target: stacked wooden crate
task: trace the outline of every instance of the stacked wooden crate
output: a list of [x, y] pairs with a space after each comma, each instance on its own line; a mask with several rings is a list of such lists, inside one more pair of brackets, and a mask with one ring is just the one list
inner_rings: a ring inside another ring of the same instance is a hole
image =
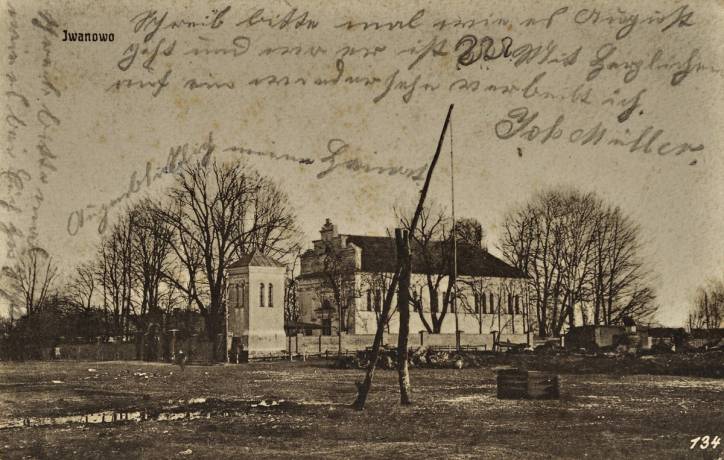
[[544, 372], [522, 370], [515, 368], [509, 369], [500, 369], [497, 373], [497, 397], [500, 399], [558, 399], [560, 396], [560, 387], [558, 375]]

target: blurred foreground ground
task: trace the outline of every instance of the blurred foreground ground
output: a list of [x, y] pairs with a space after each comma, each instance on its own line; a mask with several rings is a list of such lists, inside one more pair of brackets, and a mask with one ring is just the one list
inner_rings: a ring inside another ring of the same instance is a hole
[[0, 363], [0, 423], [24, 418], [75, 415], [110, 410], [156, 412], [206, 398], [218, 406], [239, 407], [249, 401], [264, 402], [254, 409], [219, 411], [204, 417], [91, 424], [75, 423], [53, 426], [0, 429], [0, 458], [282, 458], [295, 457], [320, 458], [716, 458], [724, 456], [724, 445], [708, 451], [689, 450], [691, 438], [707, 435], [724, 437], [724, 379], [660, 375], [621, 375], [594, 373], [584, 357], [579, 366], [590, 373], [561, 372], [561, 401], [526, 401], [498, 400], [495, 396], [495, 371], [490, 367], [455, 369], [412, 369], [414, 406], [399, 407], [395, 371], [379, 370], [365, 412], [357, 412], [347, 407], [356, 394], [354, 382], [363, 379], [363, 371], [331, 369], [331, 361], [254, 363], [245, 365], [187, 366], [184, 372], [170, 364], [130, 362], [58, 362]]

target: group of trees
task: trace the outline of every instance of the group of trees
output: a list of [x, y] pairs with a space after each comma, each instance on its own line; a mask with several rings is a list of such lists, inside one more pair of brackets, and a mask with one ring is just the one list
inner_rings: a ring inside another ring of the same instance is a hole
[[[396, 211], [397, 218], [402, 228], [408, 232], [412, 251], [418, 259], [423, 276], [423, 280], [411, 281], [410, 301], [427, 331], [431, 333], [439, 333], [449, 311], [455, 313], [453, 309], [454, 300], [458, 301], [455, 305], [464, 306], [461, 296], [453, 290], [457, 282], [453, 267], [453, 235], [456, 239], [456, 244], [460, 247], [481, 247], [484, 235], [482, 226], [476, 219], [464, 218], [456, 221], [454, 225], [451, 218], [440, 205], [432, 204], [421, 207], [416, 227], [412, 228], [410, 214]], [[425, 291], [430, 304], [427, 310], [423, 304], [423, 291]]]
[[553, 189], [538, 194], [526, 205], [508, 214], [504, 221], [500, 248], [507, 261], [529, 275], [530, 300], [535, 306], [538, 333], [547, 336], [558, 336], [565, 325], [606, 325], [621, 324], [624, 317], [631, 317], [639, 321], [649, 319], [656, 310], [655, 296], [650, 284], [650, 276], [642, 261], [639, 227], [617, 207], [606, 205], [596, 194], [562, 189]]
[[129, 334], [134, 328], [142, 330], [151, 322], [159, 320], [160, 314], [182, 305], [203, 315], [208, 337], [214, 340], [224, 329], [225, 269], [243, 255], [253, 251], [260, 251], [285, 262], [299, 252], [299, 241], [295, 218], [286, 197], [269, 178], [261, 176], [241, 161], [224, 163], [201, 161], [183, 165], [172, 186], [158, 199], [146, 198], [135, 202], [119, 215], [103, 236], [93, 259], [78, 266], [63, 286], [57, 286], [58, 270], [50, 256], [38, 250], [31, 250], [12, 267], [4, 267], [3, 277], [11, 282], [5, 294], [14, 296], [15, 304], [22, 299], [26, 316], [33, 316], [49, 297], [62, 297], [64, 305], [72, 305], [80, 311], [96, 312], [102, 320], [96, 335], [116, 336]]
[[720, 279], [716, 280], [709, 280], [705, 285], [698, 288], [695, 294], [690, 315], [690, 328], [695, 329], [711, 329], [723, 327], [724, 315], [724, 280]]
[[9, 314], [12, 320], [17, 313], [16, 310], [24, 309], [25, 314], [31, 315], [46, 306], [53, 292], [53, 286], [58, 277], [59, 271], [57, 266], [50, 255], [43, 249], [39, 247], [31, 247], [22, 250], [12, 266], [3, 266], [1, 274], [4, 282], [0, 288], [0, 294], [9, 302], [10, 308]]
[[32, 356], [33, 350], [23, 350], [22, 345], [33, 345], [35, 350], [42, 346], [49, 346], [63, 336], [67, 340], [74, 340], [78, 337], [87, 337], [97, 335], [96, 331], [102, 327], [102, 318], [98, 311], [93, 309], [89, 301], [73, 290], [73, 286], [69, 285], [64, 289], [59, 289], [60, 269], [51, 256], [43, 248], [34, 247], [21, 251], [14, 265], [2, 267], [2, 285], [0, 293], [10, 305], [9, 318], [3, 318], [0, 333], [11, 338], [11, 348], [15, 350], [15, 357]]
[[[199, 163], [185, 165], [163, 199], [137, 201], [116, 219], [102, 239], [94, 259], [78, 266], [66, 284], [54, 290], [60, 273], [52, 258], [40, 248], [24, 251], [12, 267], [4, 267], [5, 295], [13, 297], [13, 305], [22, 305], [29, 316], [52, 300], [81, 312], [101, 312], [103, 335], [123, 335], [147, 325], [141, 323], [181, 305], [204, 316], [209, 339], [223, 331], [226, 267], [243, 254], [257, 250], [295, 266], [301, 252], [295, 220], [286, 196], [269, 180], [240, 163]], [[649, 318], [657, 307], [641, 257], [639, 228], [619, 208], [606, 205], [597, 195], [568, 190], [550, 190], [536, 195], [528, 204], [506, 215], [500, 247], [506, 260], [529, 276], [529, 300], [535, 307], [535, 321], [540, 335], [559, 335], [566, 324], [619, 324], [626, 315], [640, 320]], [[415, 259], [425, 267], [423, 280], [411, 283], [409, 301], [430, 333], [439, 332], [446, 315], [452, 311], [452, 231], [459, 245], [481, 246], [484, 235], [481, 224], [472, 219], [460, 219], [453, 230], [449, 217], [438, 206], [423, 206], [414, 229], [405, 212], [396, 211], [401, 228], [407, 230]], [[334, 293], [334, 305], [340, 314], [347, 309], [349, 268], [334, 251], [328, 251], [325, 259], [325, 287]], [[721, 320], [722, 284], [712, 283], [698, 293], [692, 322], [706, 327]], [[295, 279], [290, 277], [285, 290], [285, 316], [293, 321], [298, 316]], [[392, 283], [389, 277], [371, 281], [385, 293]], [[422, 291], [427, 291], [430, 308], [422, 307]], [[459, 308], [471, 308], [460, 296]]]

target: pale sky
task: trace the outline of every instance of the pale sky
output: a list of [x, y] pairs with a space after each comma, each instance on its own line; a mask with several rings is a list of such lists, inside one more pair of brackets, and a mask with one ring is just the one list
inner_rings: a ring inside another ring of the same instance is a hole
[[[477, 218], [486, 229], [488, 246], [494, 254], [504, 214], [531, 197], [536, 191], [562, 184], [593, 192], [620, 208], [640, 224], [648, 267], [655, 273], [654, 285], [661, 307], [657, 319], [666, 325], [683, 326], [694, 289], [708, 277], [724, 276], [724, 191], [722, 151], [722, 71], [691, 72], [679, 85], [671, 86], [672, 70], [645, 67], [661, 48], [660, 62], [685, 61], [695, 48], [703, 65], [718, 67], [722, 61], [722, 10], [711, 4], [692, 5], [694, 26], [662, 28], [639, 23], [624, 40], [615, 40], [617, 26], [576, 26], [574, 19], [578, 6], [560, 15], [552, 27], [519, 25], [525, 17], [549, 15], [558, 5], [490, 3], [476, 8], [450, 3], [444, 11], [438, 3], [402, 4], [386, 10], [356, 2], [330, 9], [322, 3], [295, 3], [299, 13], [305, 10], [321, 24], [312, 31], [236, 25], [258, 8], [251, 4], [233, 5], [219, 29], [160, 29], [149, 45], [177, 43], [170, 56], [158, 55], [149, 72], [141, 67], [148, 54], [140, 54], [129, 70], [121, 72], [116, 65], [130, 45], [142, 43], [142, 33], [134, 34], [130, 18], [151, 7], [144, 1], [103, 8], [94, 2], [49, 7], [59, 25], [59, 36], [51, 38], [49, 75], [61, 96], [42, 92], [42, 31], [28, 22], [35, 13], [32, 1], [14, 6], [25, 21], [19, 25], [21, 51], [12, 68], [20, 76], [14, 88], [28, 97], [30, 108], [12, 107], [29, 121], [14, 142], [15, 149], [29, 149], [29, 155], [5, 163], [37, 170], [37, 112], [45, 104], [61, 122], [47, 132], [56, 170], [49, 173], [38, 218], [39, 240], [66, 269], [90, 257], [98, 243], [97, 221], [91, 218], [73, 237], [65, 230], [72, 211], [107, 203], [126, 191], [133, 172], [142, 177], [148, 160], [160, 168], [173, 145], [202, 143], [211, 131], [218, 148], [237, 146], [313, 159], [315, 164], [301, 165], [260, 156], [249, 157], [250, 164], [274, 178], [289, 195], [309, 245], [328, 216], [343, 233], [382, 235], [393, 223], [393, 203], [414, 197], [421, 184], [404, 177], [353, 172], [340, 167], [318, 180], [330, 139], [343, 139], [349, 146], [339, 161], [354, 158], [371, 165], [419, 168], [431, 160], [448, 105], [455, 103], [453, 118], [457, 215]], [[555, 63], [514, 66], [512, 62], [496, 61], [456, 69], [454, 56], [427, 56], [410, 70], [411, 57], [397, 51], [412, 46], [422, 47], [435, 37], [448, 40], [445, 50], [450, 51], [466, 30], [434, 30], [434, 18], [444, 17], [510, 17], [512, 26], [479, 26], [473, 33], [513, 37], [514, 49], [526, 43], [554, 43], [564, 56], [581, 47], [577, 61], [567, 68]], [[653, 145], [704, 144], [702, 151], [666, 155], [629, 151], [629, 147], [602, 142], [598, 147], [569, 142], [574, 130], [589, 131], [600, 122], [610, 136], [633, 140], [650, 126], [663, 131]], [[511, 110], [523, 107], [540, 114], [528, 127], [548, 128], [562, 115], [560, 139], [499, 139], [494, 128]], [[360, 83], [314, 86], [314, 78], [332, 79], [336, 75], [335, 52], [345, 46], [386, 46], [376, 57], [347, 56], [344, 60], [344, 76], [377, 77], [382, 81], [367, 87]], [[418, 28], [383, 32], [335, 29], [346, 20], [407, 20], [421, 8], [426, 8]], [[642, 62], [637, 76], [626, 84], [623, 65], [603, 70], [596, 78], [586, 81], [597, 52], [608, 42], [617, 48], [610, 62]], [[563, 100], [484, 90], [485, 86], [513, 84], [523, 88], [542, 72], [538, 89], [565, 96]], [[320, 56], [258, 56], [266, 46], [295, 45], [328, 47], [328, 54]], [[448, 143], [430, 190], [437, 201], [447, 203], [450, 197]], [[113, 43], [62, 43], [63, 30], [115, 32]], [[250, 50], [241, 56], [190, 54], [194, 47], [228, 48], [239, 35], [250, 39]], [[158, 80], [170, 69], [169, 84], [153, 98], [151, 88], [111, 88], [120, 79]], [[195, 17], [201, 22], [210, 9], [199, 5], [169, 9], [169, 3], [159, 2], [153, 6], [171, 17]], [[627, 105], [612, 107], [601, 102], [609, 97], [628, 99], [641, 93], [641, 106], [622, 124], [615, 118]], [[249, 80], [271, 74], [307, 79], [307, 84], [249, 86]], [[189, 78], [233, 82], [234, 89], [184, 89]], [[636, 2], [640, 16], [678, 9], [678, 3]], [[479, 91], [449, 90], [452, 83], [461, 78], [480, 81]], [[591, 104], [570, 101], [577, 86], [592, 89]], [[403, 102], [400, 81], [412, 82], [420, 76], [410, 101]], [[291, 8], [282, 1], [266, 6], [266, 12], [285, 16]], [[393, 89], [378, 102], [374, 101], [397, 69]], [[159, 194], [172, 178], [156, 180], [147, 192]], [[29, 226], [30, 204], [15, 224]], [[425, 81], [439, 88], [425, 91]]]

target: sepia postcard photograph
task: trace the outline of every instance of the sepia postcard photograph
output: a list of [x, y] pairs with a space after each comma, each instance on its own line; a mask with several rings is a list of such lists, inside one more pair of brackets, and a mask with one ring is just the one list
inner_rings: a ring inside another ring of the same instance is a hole
[[716, 0], [446, 0], [267, 0], [0, 0], [0, 459], [405, 459], [723, 459], [724, 445], [724, 3]]

